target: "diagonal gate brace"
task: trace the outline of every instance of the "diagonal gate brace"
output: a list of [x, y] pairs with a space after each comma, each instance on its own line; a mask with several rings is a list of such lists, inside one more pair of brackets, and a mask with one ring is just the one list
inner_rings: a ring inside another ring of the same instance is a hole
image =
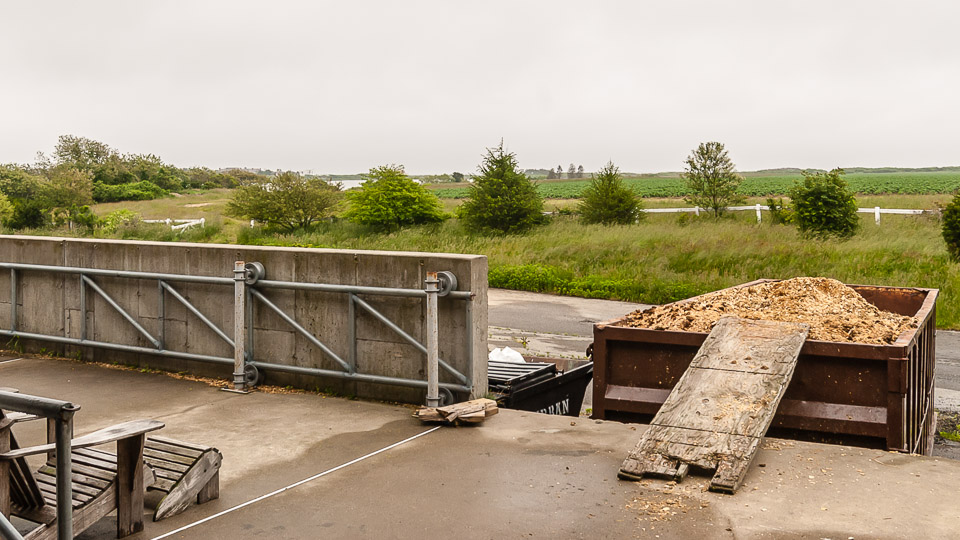
[[637, 480], [649, 476], [681, 481], [691, 467], [704, 470], [716, 470], [710, 485], [710, 490], [732, 493], [739, 487], [793, 375], [799, 354], [809, 330], [807, 324], [750, 320], [726, 317], [717, 322], [688, 368], [669, 395], [634, 450], [627, 456], [618, 474], [621, 478]]

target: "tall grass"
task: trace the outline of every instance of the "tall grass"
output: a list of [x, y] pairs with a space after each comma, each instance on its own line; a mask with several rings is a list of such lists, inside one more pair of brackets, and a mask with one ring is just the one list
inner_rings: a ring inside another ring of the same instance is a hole
[[[327, 222], [309, 230], [281, 234], [225, 218], [208, 217], [207, 227], [176, 233], [161, 225], [134, 225], [110, 234], [98, 232], [94, 236], [149, 240], [240, 243], [244, 244], [484, 254], [489, 258], [491, 286], [650, 303], [663, 303], [760, 278], [787, 278], [799, 276], [827, 276], [849, 283], [940, 288], [941, 294], [937, 311], [939, 327], [960, 329], [960, 267], [948, 259], [936, 216], [883, 216], [879, 226], [874, 224], [872, 215], [861, 215], [862, 230], [849, 241], [801, 239], [794, 227], [770, 224], [765, 212], [763, 225], [756, 224], [754, 212], [738, 212], [720, 220], [683, 214], [651, 214], [643, 224], [613, 227], [580, 225], [575, 216], [555, 215], [548, 224], [522, 236], [485, 237], [471, 233], [454, 220], [441, 224], [407, 228], [391, 233], [379, 233], [342, 221]], [[930, 208], [950, 197], [942, 195], [859, 196], [859, 206]], [[223, 194], [209, 194], [203, 202], [213, 202], [209, 206], [186, 208], [187, 198], [154, 202], [151, 211], [170, 215], [148, 217], [175, 217], [175, 207], [187, 217], [199, 217], [195, 212], [220, 205]], [[647, 201], [649, 207], [683, 205], [676, 199]], [[84, 235], [82, 231], [33, 231], [40, 234]], [[557, 201], [558, 208], [571, 207], [576, 201]]]
[[827, 276], [847, 283], [938, 288], [941, 292], [938, 310], [939, 327], [960, 329], [960, 267], [948, 259], [936, 218], [928, 216], [885, 216], [878, 227], [869, 215], [863, 218], [861, 233], [849, 240], [811, 240], [800, 237], [794, 227], [767, 224], [757, 225], [752, 214], [746, 213], [719, 220], [682, 218], [670, 215], [653, 215], [645, 224], [626, 226], [583, 226], [572, 217], [560, 216], [526, 236], [485, 237], [471, 234], [454, 221], [439, 225], [410, 228], [388, 234], [374, 234], [343, 222], [291, 234], [274, 234], [256, 228], [240, 232], [240, 243], [360, 249], [428, 251], [483, 254], [489, 257], [491, 286], [660, 304], [760, 278], [788, 278], [800, 276]]

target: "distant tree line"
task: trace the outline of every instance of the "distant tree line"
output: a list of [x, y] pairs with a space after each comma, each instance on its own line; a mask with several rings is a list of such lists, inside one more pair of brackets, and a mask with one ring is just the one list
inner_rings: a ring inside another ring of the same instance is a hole
[[[572, 163], [570, 163], [565, 177], [569, 179], [581, 179], [585, 177], [584, 169], [583, 165], [576, 166]], [[547, 179], [560, 179], [564, 178], [563, 166], [558, 165], [556, 169], [549, 169], [547, 175]]]
[[96, 220], [88, 206], [94, 203], [153, 199], [164, 196], [173, 191], [222, 187], [233, 187], [256, 178], [256, 174], [242, 170], [216, 171], [203, 167], [183, 169], [163, 162], [158, 156], [151, 154], [122, 154], [105, 143], [83, 137], [64, 135], [59, 138], [51, 156], [39, 152], [36, 163], [30, 165], [12, 164], [0, 164], [0, 223], [14, 229], [37, 228], [49, 225], [88, 224]]

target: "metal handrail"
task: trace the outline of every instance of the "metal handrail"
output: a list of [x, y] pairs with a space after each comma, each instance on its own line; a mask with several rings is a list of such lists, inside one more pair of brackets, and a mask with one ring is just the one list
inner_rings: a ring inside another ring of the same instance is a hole
[[[36, 396], [19, 394], [0, 390], [0, 409], [6, 409], [44, 417], [55, 421], [55, 442], [57, 471], [56, 476], [57, 530], [58, 540], [73, 540], [72, 509], [72, 476], [71, 453], [72, 424], [73, 416], [81, 408], [69, 402]], [[18, 534], [11, 538], [20, 538]]]
[[[358, 373], [356, 369], [356, 305], [369, 313], [427, 357], [428, 364], [433, 361], [429, 349], [357, 295], [368, 295], [421, 298], [429, 303], [431, 295], [437, 295], [440, 291], [432, 290], [280, 281], [255, 278], [250, 280], [242, 262], [234, 270], [234, 277], [198, 276], [162, 273], [0, 262], [0, 269], [9, 269], [11, 273], [11, 298], [17, 298], [17, 271], [35, 271], [78, 275], [80, 283], [80, 338], [18, 331], [17, 301], [12, 301], [10, 330], [0, 329], [0, 335], [112, 350], [177, 358], [234, 366], [234, 383], [238, 390], [246, 386], [245, 369], [252, 369], [254, 377], [258, 369], [335, 378], [365, 382], [429, 389], [431, 381]], [[337, 354], [257, 289], [284, 289], [344, 293], [348, 295], [350, 348], [347, 360]], [[262, 303], [339, 365], [344, 371], [269, 363], [255, 360], [253, 334], [254, 300]], [[234, 358], [169, 350], [165, 346], [165, 294], [169, 294], [234, 350]], [[159, 336], [154, 336], [92, 279], [92, 277], [126, 278], [141, 280], [158, 280]], [[234, 337], [229, 336], [167, 282], [227, 285], [234, 284], [236, 305]], [[106, 342], [87, 338], [86, 309], [86, 287], [91, 289], [138, 331], [153, 347]], [[439, 383], [439, 388], [469, 393], [472, 389], [470, 378], [434, 354], [440, 367], [455, 379], [457, 383]], [[473, 292], [452, 290], [444, 293], [448, 297], [465, 300], [465, 315], [470, 317]], [[472, 326], [467, 323], [467, 363], [470, 372], [473, 365]], [[427, 342], [436, 331], [435, 310], [427, 323]]]

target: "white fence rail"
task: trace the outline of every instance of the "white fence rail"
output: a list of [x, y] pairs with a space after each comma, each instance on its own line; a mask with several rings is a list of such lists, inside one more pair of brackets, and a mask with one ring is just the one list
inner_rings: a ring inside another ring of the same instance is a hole
[[172, 219], [169, 218], [161, 220], [141, 220], [146, 223], [163, 223], [169, 226], [173, 230], [184, 230], [191, 227], [197, 226], [204, 227], [205, 225], [205, 218], [193, 219]]
[[[881, 214], [916, 215], [921, 215], [925, 213], [934, 213], [937, 211], [917, 209], [887, 209], [879, 207], [872, 208], [858, 208], [858, 213], [870, 213], [874, 214], [876, 224], [880, 225]], [[641, 211], [648, 213], [693, 213], [699, 216], [700, 212], [707, 210], [699, 207], [688, 208], [646, 208]], [[771, 210], [767, 205], [758, 204], [753, 206], [737, 206], [727, 207], [726, 210], [731, 211], [745, 211], [754, 210], [756, 213], [757, 222], [760, 223], [762, 219], [761, 214], [761, 210]]]

